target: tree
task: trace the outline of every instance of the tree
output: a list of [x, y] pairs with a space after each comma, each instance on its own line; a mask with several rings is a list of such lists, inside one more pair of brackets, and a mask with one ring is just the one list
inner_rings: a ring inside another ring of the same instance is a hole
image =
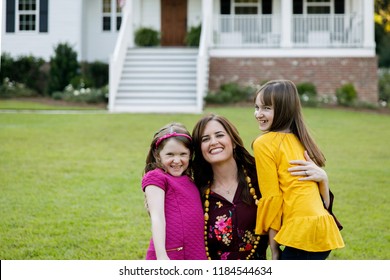
[[390, 52], [388, 51], [390, 48], [390, 0], [375, 0], [375, 34], [376, 48], [376, 52], [378, 56], [378, 61], [379, 67], [390, 67]]
[[375, 0], [375, 20], [376, 22], [384, 27], [385, 32], [389, 33], [390, 31], [390, 0]]

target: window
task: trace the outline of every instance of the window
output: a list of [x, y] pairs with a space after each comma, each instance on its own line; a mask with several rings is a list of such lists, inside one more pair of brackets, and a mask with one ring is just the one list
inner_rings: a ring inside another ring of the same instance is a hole
[[6, 0], [6, 33], [21, 32], [48, 32], [48, 0]]
[[18, 3], [18, 30], [21, 31], [35, 31], [37, 28], [37, 5], [36, 0], [19, 0]]
[[345, 0], [293, 0], [293, 14], [345, 14]]
[[306, 3], [306, 8], [307, 14], [328, 14], [332, 13], [332, 0], [307, 0]]
[[258, 0], [234, 0], [233, 3], [233, 8], [234, 14], [238, 15], [257, 14], [258, 14], [259, 9], [259, 5]]
[[121, 9], [119, 5], [119, 1], [113, 0], [102, 0], [102, 27], [103, 31], [118, 31], [120, 28], [122, 20]]
[[235, 14], [236, 15], [247, 15], [268, 14], [272, 14], [272, 0], [220, 0], [220, 14], [223, 15]]

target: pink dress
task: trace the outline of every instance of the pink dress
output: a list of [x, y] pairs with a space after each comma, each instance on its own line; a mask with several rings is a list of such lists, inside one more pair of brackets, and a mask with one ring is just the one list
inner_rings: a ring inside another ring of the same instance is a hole
[[[142, 180], [142, 186], [143, 192], [148, 185], [154, 185], [161, 188], [165, 191], [165, 207], [166, 229], [166, 248], [169, 258], [173, 260], [203, 260], [207, 259], [205, 250], [204, 237], [204, 220], [202, 203], [198, 189], [188, 176], [174, 177], [160, 169], [156, 169], [146, 173]], [[156, 260], [156, 255], [152, 238], [146, 254], [146, 260]]]

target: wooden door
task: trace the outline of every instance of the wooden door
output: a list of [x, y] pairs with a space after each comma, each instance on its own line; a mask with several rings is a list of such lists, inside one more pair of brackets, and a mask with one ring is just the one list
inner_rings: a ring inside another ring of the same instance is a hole
[[183, 46], [186, 44], [184, 42], [187, 30], [187, 0], [161, 0], [161, 46]]

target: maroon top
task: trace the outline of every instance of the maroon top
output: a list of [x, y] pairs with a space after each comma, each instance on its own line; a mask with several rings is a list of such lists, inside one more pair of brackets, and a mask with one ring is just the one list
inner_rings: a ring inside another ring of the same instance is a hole
[[[241, 200], [241, 195], [242, 187], [238, 186], [232, 203], [227, 200], [215, 192], [211, 191], [209, 195], [209, 205], [208, 240], [208, 246], [211, 259], [224, 260], [245, 259], [250, 253], [253, 247], [254, 241], [256, 237], [254, 232], [256, 221], [257, 207], [253, 201], [253, 205], [248, 205]], [[268, 244], [268, 235], [262, 235], [254, 255], [251, 259], [266, 259], [266, 251]]]

